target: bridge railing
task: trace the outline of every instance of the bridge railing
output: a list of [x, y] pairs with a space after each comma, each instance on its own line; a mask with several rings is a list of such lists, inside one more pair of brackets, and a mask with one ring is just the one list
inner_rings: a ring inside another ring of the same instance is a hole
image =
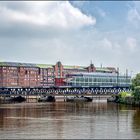
[[122, 91], [131, 91], [130, 87], [78, 87], [64, 86], [66, 87], [62, 86], [64, 87], [40, 87], [36, 88], [38, 87], [32, 88], [34, 87], [30, 88], [29, 87], [27, 88], [22, 88], [0, 87], [0, 94], [24, 94], [29, 95], [44, 94], [48, 94], [46, 93], [51, 94], [117, 94]]

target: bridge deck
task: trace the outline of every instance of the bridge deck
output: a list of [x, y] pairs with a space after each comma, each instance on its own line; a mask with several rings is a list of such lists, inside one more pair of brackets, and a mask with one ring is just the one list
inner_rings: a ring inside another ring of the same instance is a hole
[[130, 87], [58, 87], [42, 88], [15, 88], [11, 87], [13, 88], [7, 87], [9, 88], [0, 87], [0, 95], [10, 94], [11, 95], [15, 95], [19, 94], [24, 95], [29, 95], [46, 94], [50, 94], [59, 95], [57, 96], [61, 95], [76, 94], [105, 94], [105, 95], [108, 94], [116, 94], [122, 91], [131, 91]]

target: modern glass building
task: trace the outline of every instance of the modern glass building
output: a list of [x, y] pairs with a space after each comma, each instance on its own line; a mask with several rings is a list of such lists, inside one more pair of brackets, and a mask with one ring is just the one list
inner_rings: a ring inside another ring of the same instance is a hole
[[131, 83], [131, 77], [126, 75], [124, 76], [120, 75], [117, 73], [104, 73], [97, 72], [93, 73], [79, 73], [71, 74], [67, 75], [67, 82], [66, 80], [67, 85], [74, 86], [80, 86], [97, 87], [130, 87]]

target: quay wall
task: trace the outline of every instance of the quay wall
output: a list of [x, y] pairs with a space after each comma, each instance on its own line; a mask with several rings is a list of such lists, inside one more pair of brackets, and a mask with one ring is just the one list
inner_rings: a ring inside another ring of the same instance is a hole
[[[38, 95], [29, 95], [25, 96], [27, 95], [23, 95], [21, 96], [26, 98], [26, 101], [24, 102], [29, 103], [33, 103], [38, 102], [38, 99], [42, 96]], [[87, 97], [92, 97], [94, 101], [95, 100], [108, 100], [106, 99], [112, 96], [110, 95], [92, 95], [94, 96], [90, 95], [84, 95]], [[65, 101], [67, 97], [71, 97], [69, 96], [74, 97], [75, 95], [68, 94], [70, 95], [54, 95], [56, 100], [56, 102], [63, 101]], [[3, 101], [5, 97], [6, 96], [0, 96], [0, 101]], [[10, 96], [13, 97], [14, 97], [14, 95]], [[80, 94], [79, 97], [81, 96]]]

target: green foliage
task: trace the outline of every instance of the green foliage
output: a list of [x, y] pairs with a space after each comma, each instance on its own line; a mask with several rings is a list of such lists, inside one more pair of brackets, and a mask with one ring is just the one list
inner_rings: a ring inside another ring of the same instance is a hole
[[126, 92], [120, 92], [119, 95], [120, 98], [124, 98], [132, 95], [130, 94], [132, 93]]
[[140, 73], [138, 73], [135, 78], [132, 79], [132, 86], [133, 94], [135, 101], [140, 101]]
[[140, 99], [140, 86], [137, 86], [134, 88], [133, 95], [136, 101], [139, 101]]
[[134, 92], [135, 88], [135, 87], [140, 86], [140, 73], [138, 73], [135, 78], [132, 79], [132, 89]]
[[125, 91], [121, 92], [118, 94], [118, 101], [121, 103], [125, 103], [126, 97], [132, 96], [131, 95], [131, 93], [129, 92], [123, 92]]

